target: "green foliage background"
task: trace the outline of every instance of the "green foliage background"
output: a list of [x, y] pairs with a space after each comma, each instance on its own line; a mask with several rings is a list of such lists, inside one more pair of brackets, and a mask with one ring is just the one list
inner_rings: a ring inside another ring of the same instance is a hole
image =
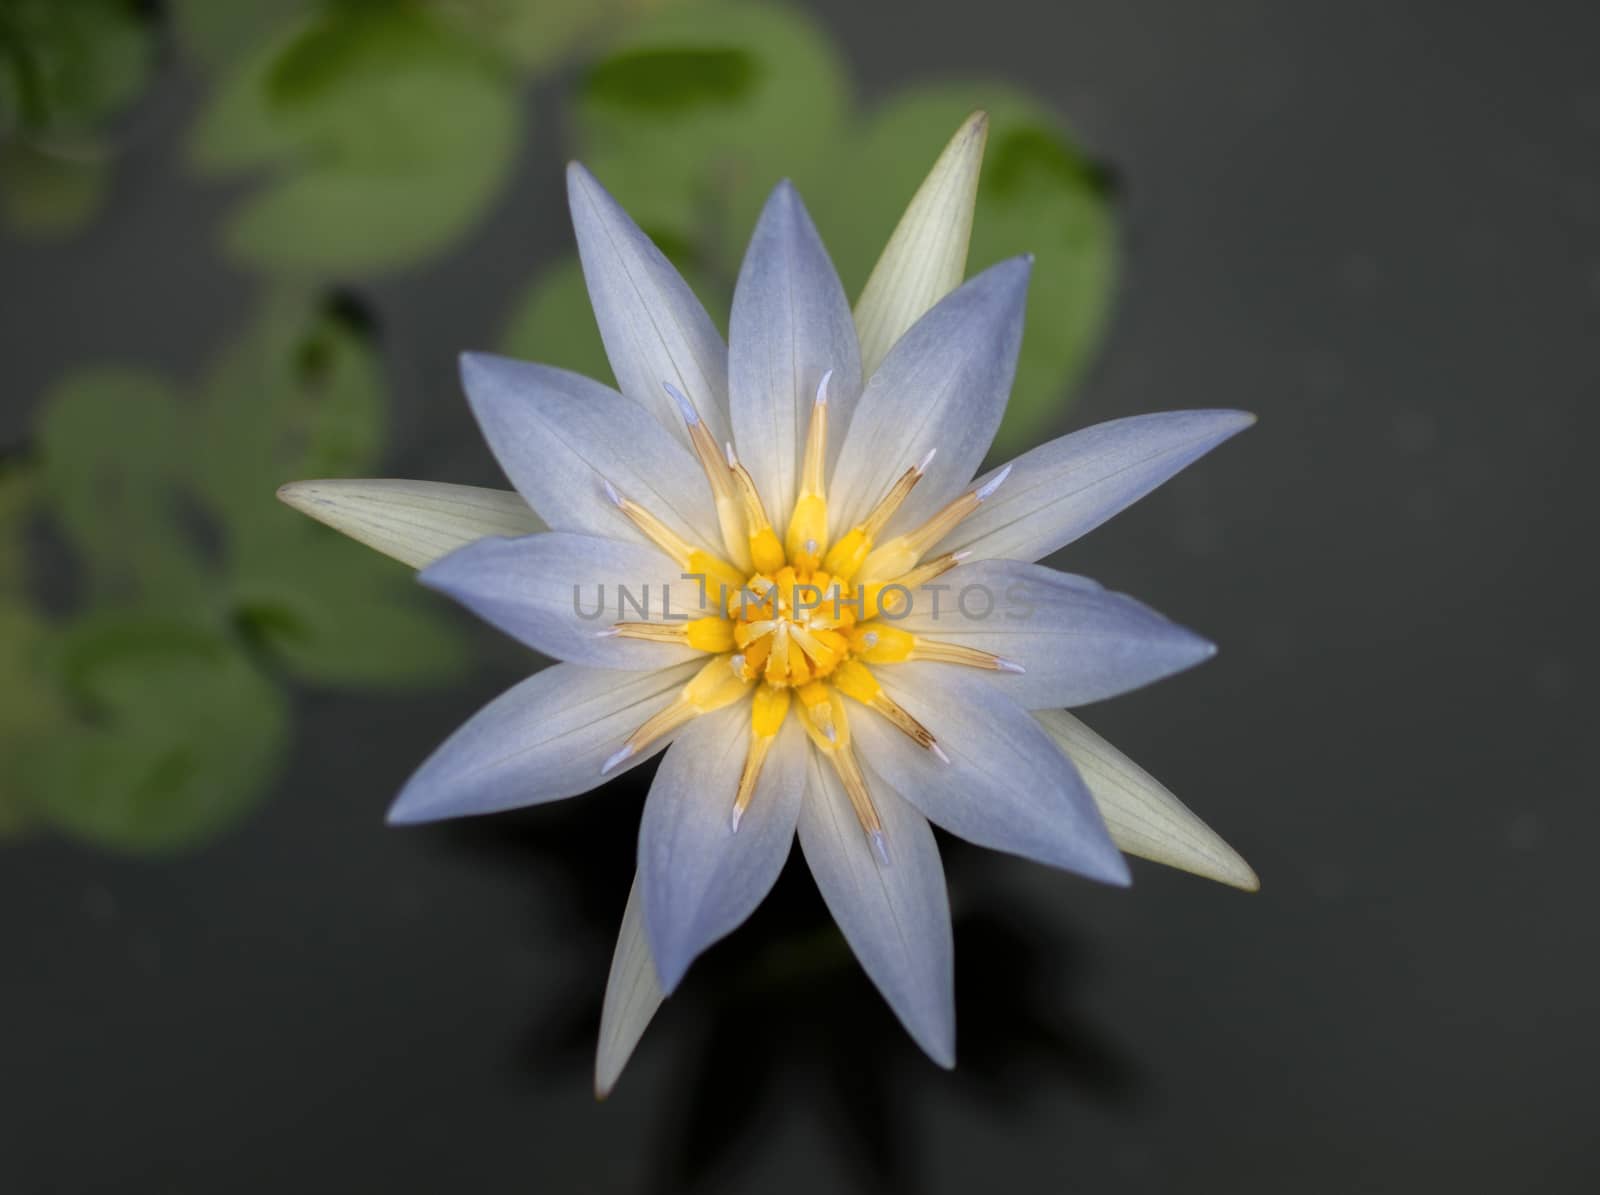
[[[106, 848], [147, 853], [192, 847], [232, 825], [269, 791], [293, 736], [290, 684], [387, 687], [444, 683], [471, 663], [458, 622], [412, 587], [404, 570], [277, 506], [272, 493], [287, 478], [379, 474], [385, 447], [386, 365], [364, 328], [326, 294], [446, 255], [502, 198], [539, 104], [554, 107], [565, 142], [535, 152], [583, 159], [678, 264], [716, 318], [724, 321], [745, 239], [768, 189], [785, 175], [798, 183], [852, 294], [858, 292], [902, 208], [949, 135], [975, 107], [992, 114], [969, 270], [1024, 251], [1037, 254], [1022, 363], [998, 450], [1023, 450], [1052, 425], [1096, 346], [1113, 288], [1117, 250], [1107, 187], [1053, 112], [1009, 86], [979, 82], [915, 87], [866, 106], [829, 35], [798, 7], [756, 0], [172, 0], [158, 7], [121, 0], [0, 0], [0, 224], [13, 236], [65, 240], [89, 226], [108, 199], [108, 176], [120, 154], [136, 153], [149, 94], [180, 73], [203, 79], [206, 95], [187, 132], [186, 155], [196, 187], [227, 183], [241, 195], [212, 235], [222, 255], [260, 280], [259, 312], [194, 380], [155, 376], [135, 362], [85, 364], [40, 398], [31, 451], [0, 463], [0, 835], [44, 825]], [[610, 379], [574, 255], [535, 266], [500, 335], [505, 351]], [[82, 583], [68, 609], [42, 607], [33, 576], [40, 539], [62, 545]]]

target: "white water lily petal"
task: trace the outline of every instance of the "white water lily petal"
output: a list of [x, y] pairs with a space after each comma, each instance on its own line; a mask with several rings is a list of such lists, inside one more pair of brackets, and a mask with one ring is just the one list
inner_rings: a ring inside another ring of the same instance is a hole
[[1198, 410], [1148, 414], [1102, 423], [1048, 442], [1011, 462], [1009, 475], [995, 494], [933, 549], [935, 553], [965, 549], [980, 557], [1033, 561], [1043, 558], [1100, 525], [1219, 444], [1256, 422], [1252, 414], [1227, 410]]
[[730, 817], [750, 740], [750, 705], [744, 703], [700, 717], [682, 732], [654, 779], [643, 814], [638, 843], [638, 881], [642, 884], [647, 936], [663, 990], [670, 995], [699, 953], [743, 923], [772, 888], [789, 854], [806, 780], [807, 740], [796, 719], [788, 719], [766, 758], [756, 790], [735, 832]]
[[934, 735], [950, 762], [944, 763], [875, 713], [852, 705], [850, 726], [863, 759], [936, 824], [975, 844], [1015, 854], [1111, 884], [1128, 884], [1127, 864], [1112, 842], [1090, 794], [1072, 764], [1032, 717], [980, 674], [961, 666], [913, 662], [875, 670], [886, 692]]
[[608, 387], [571, 372], [482, 353], [463, 354], [460, 369], [467, 396], [487, 442], [509, 479], [552, 529], [649, 542], [606, 495], [605, 482], [610, 481], [618, 492], [646, 507], [682, 537], [694, 543], [718, 523], [703, 469], [688, 449], [663, 431], [650, 413]]
[[650, 758], [672, 739], [668, 735], [603, 778], [601, 768], [635, 729], [674, 699], [700, 665], [694, 662], [652, 672], [605, 671], [562, 663], [548, 667], [506, 691], [475, 714], [436, 749], [409, 780], [387, 815], [391, 824], [411, 824], [459, 816], [484, 814], [551, 801], [589, 791], [607, 779]]
[[855, 309], [864, 375], [871, 376], [893, 345], [925, 312], [963, 281], [980, 172], [988, 128], [987, 113], [975, 112], [956, 132], [913, 197], [867, 281]]
[[948, 295], [901, 337], [868, 381], [847, 433], [828, 493], [834, 529], [846, 529], [861, 519], [893, 480], [937, 449], [926, 473], [885, 529], [884, 538], [916, 526], [961, 491], [971, 481], [997, 430], [1014, 377], [1023, 324], [1030, 258], [1015, 258], [991, 267]]
[[946, 885], [936, 842], [925, 818], [880, 777], [869, 775], [872, 797], [884, 829], [887, 865], [871, 849], [834, 770], [809, 751], [808, 784], [798, 823], [799, 839], [807, 862], [828, 909], [866, 973], [918, 1045], [942, 1068], [955, 1066], [955, 1025], [952, 935]]
[[643, 545], [562, 532], [549, 532], [519, 539], [482, 539], [431, 565], [418, 576], [423, 584], [449, 595], [489, 623], [549, 656], [594, 667], [635, 670], [663, 667], [703, 656], [688, 646], [607, 636], [603, 633], [618, 621], [679, 621], [703, 614], [699, 585], [683, 578], [679, 566], [658, 550]]
[[727, 349], [719, 333], [686, 281], [587, 169], [574, 162], [568, 168], [568, 197], [584, 276], [607, 355], [622, 393], [645, 406], [686, 445], [688, 439], [681, 415], [662, 383], [672, 383], [693, 401], [719, 444], [730, 437], [727, 409]]
[[543, 524], [520, 495], [513, 492], [458, 485], [393, 479], [330, 479], [291, 482], [276, 492], [283, 503], [386, 555], [412, 567], [421, 568], [480, 538], [491, 536], [521, 536], [544, 530]]
[[664, 997], [659, 984], [644, 933], [640, 884], [636, 875], [630, 891], [612, 961], [604, 997], [596, 1058], [594, 1083], [597, 1098], [605, 1098], [611, 1091]]
[[1025, 708], [1070, 707], [1110, 698], [1195, 666], [1216, 654], [1214, 645], [1128, 596], [1107, 591], [1093, 581], [1037, 565], [1008, 560], [984, 560], [962, 565], [914, 594], [909, 613], [894, 625], [930, 641], [956, 644], [988, 652], [1026, 669], [1023, 673], [985, 671], [982, 675]]
[[1038, 711], [1035, 716], [1063, 750], [1072, 758], [1104, 817], [1114, 841], [1125, 852], [1248, 891], [1259, 890], [1259, 878], [1245, 860], [1158, 781], [1071, 714], [1063, 710]]
[[819, 381], [831, 371], [828, 393], [831, 442], [826, 462], [831, 466], [861, 390], [861, 364], [851, 312], [836, 271], [797, 192], [786, 180], [770, 196], [755, 230], [741, 268], [733, 300], [729, 340], [729, 379], [732, 429], [739, 457], [754, 477], [770, 517], [782, 527], [793, 506], [811, 412]]

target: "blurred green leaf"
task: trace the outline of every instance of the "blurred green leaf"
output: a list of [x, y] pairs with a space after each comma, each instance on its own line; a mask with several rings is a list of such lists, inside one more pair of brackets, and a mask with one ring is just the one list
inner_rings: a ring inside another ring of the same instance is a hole
[[232, 586], [232, 601], [242, 632], [297, 678], [310, 683], [391, 687], [439, 683], [461, 675], [470, 664], [471, 652], [461, 624], [445, 609], [442, 600], [417, 586], [410, 571], [285, 509], [286, 525], [280, 534], [243, 544]]
[[975, 108], [989, 110], [990, 129], [969, 256], [968, 276], [1004, 258], [1030, 252], [1036, 256], [1016, 385], [994, 449], [1003, 456], [1030, 447], [1060, 423], [1072, 386], [1092, 358], [1107, 317], [1114, 287], [1117, 257], [1114, 218], [1104, 179], [1075, 147], [1057, 118], [1031, 99], [1008, 89], [975, 86], [916, 90], [894, 98], [872, 116], [806, 191], [806, 198], [851, 295], [858, 293], [903, 209], [949, 136]]
[[189, 604], [205, 586], [199, 561], [180, 533], [179, 483], [184, 469], [182, 423], [178, 402], [164, 379], [138, 370], [106, 367], [81, 369], [61, 381], [45, 397], [36, 423], [43, 495], [53, 516], [76, 550], [92, 600], [137, 604]]
[[568, 369], [614, 386], [615, 383], [592, 310], [579, 263], [575, 255], [548, 267], [537, 278], [517, 304], [502, 340], [503, 351], [511, 356]]
[[271, 296], [257, 322], [222, 352], [202, 385], [187, 454], [201, 494], [239, 535], [263, 523], [282, 525], [284, 512], [273, 496], [285, 481], [310, 477], [360, 476], [377, 468], [385, 436], [385, 397], [378, 359], [364, 332], [350, 316], [327, 304], [319, 305], [294, 291]]
[[848, 83], [837, 53], [813, 22], [795, 10], [774, 4], [712, 2], [666, 8], [629, 27], [578, 84], [573, 122], [577, 153], [647, 231], [684, 240], [706, 251], [701, 266], [731, 278], [766, 191], [782, 177], [802, 171], [840, 134], [848, 103]]
[[641, 5], [663, 0], [448, 0], [431, 0], [431, 7], [441, 18], [468, 36], [524, 68], [536, 72], [551, 67], [598, 33], [629, 17]]
[[99, 134], [98, 126], [138, 94], [150, 72], [154, 48], [151, 27], [133, 0], [5, 0], [0, 5], [0, 105], [0, 133], [15, 128], [32, 137], [54, 141], [79, 140]]
[[229, 254], [253, 268], [292, 273], [380, 270], [415, 261], [449, 244], [477, 219], [500, 189], [520, 137], [521, 113], [514, 80], [486, 54], [413, 2], [338, 6], [288, 32], [231, 71], [195, 131], [191, 155], [201, 170], [223, 174], [274, 167], [265, 185], [231, 216], [225, 237]]
[[288, 710], [284, 696], [226, 639], [186, 624], [134, 617], [92, 617], [66, 633], [60, 646], [59, 671], [75, 718], [71, 728], [45, 738], [23, 763], [32, 809], [64, 831], [111, 849], [139, 852], [171, 851], [198, 843], [238, 820], [270, 789], [288, 741]]
[[0, 220], [17, 235], [43, 238], [64, 236], [83, 226], [98, 210], [104, 193], [109, 155], [107, 122], [142, 90], [153, 62], [153, 39], [149, 23], [129, 0], [0, 0]]
[[208, 70], [221, 70], [245, 57], [287, 24], [297, 20], [314, 4], [316, 0], [165, 0], [168, 15], [185, 55]]
[[99, 159], [71, 160], [47, 154], [26, 143], [18, 141], [0, 145], [0, 216], [12, 231], [22, 236], [43, 238], [65, 236], [86, 224], [100, 208], [106, 184], [106, 164]]
[[202, 387], [189, 454], [201, 496], [220, 518], [228, 586], [226, 604], [243, 632], [297, 678], [316, 683], [401, 686], [438, 681], [457, 674], [468, 658], [461, 632], [436, 599], [416, 587], [409, 572], [305, 519], [276, 501], [276, 488], [292, 479], [370, 475], [378, 470], [385, 432], [385, 398], [377, 355], [354, 317], [326, 304], [320, 306], [291, 291], [274, 296], [252, 328], [223, 352]]

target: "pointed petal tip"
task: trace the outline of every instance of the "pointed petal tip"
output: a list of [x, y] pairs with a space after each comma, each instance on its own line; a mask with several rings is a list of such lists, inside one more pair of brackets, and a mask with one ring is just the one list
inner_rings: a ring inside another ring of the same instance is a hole
[[1107, 860], [1103, 867], [1094, 872], [1085, 872], [1089, 878], [1110, 886], [1125, 888], [1132, 887], [1132, 873], [1126, 857], [1119, 851], [1115, 851], [1115, 861]]
[[596, 1101], [603, 1102], [608, 1098], [615, 1088], [627, 1060], [625, 1055], [620, 1061], [597, 1055], [595, 1066], [593, 1088]]
[[437, 819], [420, 808], [415, 800], [408, 799], [408, 793], [402, 792], [385, 812], [384, 823], [390, 827], [405, 827], [423, 824]]

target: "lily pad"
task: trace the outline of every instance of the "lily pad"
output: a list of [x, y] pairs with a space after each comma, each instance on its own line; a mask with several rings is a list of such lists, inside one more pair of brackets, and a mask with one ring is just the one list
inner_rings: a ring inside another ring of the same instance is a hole
[[30, 137], [82, 146], [98, 139], [101, 124], [139, 94], [149, 74], [154, 55], [153, 31], [137, 5], [126, 0], [8, 0], [0, 9], [0, 133], [17, 130]]
[[573, 122], [577, 153], [647, 231], [713, 252], [695, 263], [703, 272], [732, 276], [766, 192], [781, 178], [818, 159], [841, 130], [848, 108], [848, 80], [837, 52], [815, 23], [798, 12], [776, 4], [714, 2], [665, 8], [628, 27], [578, 83]]
[[66, 377], [46, 395], [37, 422], [41, 494], [52, 518], [72, 543], [91, 601], [147, 605], [189, 605], [204, 584], [198, 561], [179, 531], [183, 428], [178, 400], [163, 378], [140, 370], [108, 367], [82, 369]]
[[24, 764], [31, 809], [63, 831], [108, 848], [143, 853], [177, 850], [204, 841], [239, 820], [271, 788], [288, 742], [287, 700], [241, 650], [222, 637], [182, 623], [134, 617], [93, 617], [66, 634], [60, 646], [58, 667], [73, 714], [72, 726], [48, 737]]
[[411, 571], [285, 509], [281, 534], [244, 543], [229, 589], [239, 631], [297, 679], [316, 684], [394, 688], [437, 684], [462, 676], [473, 659], [462, 619], [440, 599], [415, 584]]
[[536, 0], [433, 0], [434, 12], [470, 37], [529, 72], [541, 72], [557, 64], [590, 41], [630, 17], [646, 3], [672, 2], [676, 0]]
[[224, 519], [233, 535], [249, 535], [258, 525], [282, 526], [286, 513], [273, 495], [285, 481], [311, 477], [361, 476], [378, 468], [386, 432], [386, 404], [379, 360], [359, 315], [332, 303], [313, 300], [292, 289], [270, 297], [256, 322], [221, 352], [202, 385], [187, 454], [201, 497]]
[[337, 6], [289, 30], [229, 72], [195, 131], [190, 150], [196, 166], [211, 174], [265, 173], [264, 186], [241, 204], [228, 221], [224, 240], [231, 257], [254, 268], [281, 273], [373, 272], [415, 262], [445, 247], [472, 226], [498, 192], [520, 141], [522, 120], [516, 81], [492, 57], [416, 3]]

